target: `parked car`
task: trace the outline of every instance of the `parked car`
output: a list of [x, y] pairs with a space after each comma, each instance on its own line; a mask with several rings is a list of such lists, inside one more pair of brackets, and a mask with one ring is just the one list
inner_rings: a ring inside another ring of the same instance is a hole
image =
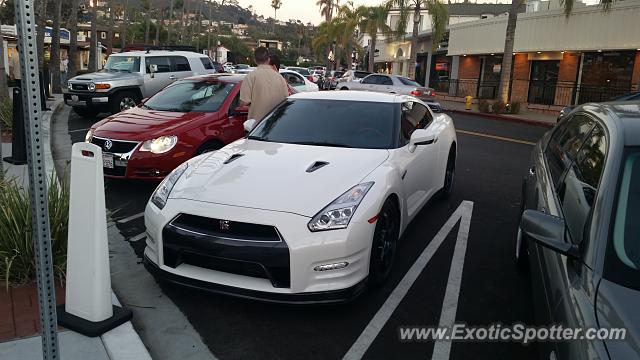
[[336, 87], [339, 88], [344, 83], [352, 82], [361, 80], [365, 77], [371, 74], [370, 72], [357, 70], [348, 70], [337, 81], [339, 85]]
[[325, 74], [325, 80], [323, 85], [324, 85], [323, 89], [326, 90], [335, 90], [337, 86], [338, 82], [338, 78], [339, 79], [343, 76], [345, 72], [343, 71], [337, 71], [333, 70], [331, 71], [327, 71]]
[[446, 115], [435, 116], [423, 102], [411, 97], [353, 91], [300, 93], [291, 96], [254, 127], [255, 121], [244, 122], [248, 136], [215, 152], [194, 158], [180, 166], [160, 184], [146, 208], [145, 222], [148, 235], [144, 257], [145, 267], [160, 280], [225, 294], [276, 302], [303, 303], [317, 302], [328, 303], [349, 300], [362, 292], [367, 285], [381, 286], [390, 276], [398, 239], [429, 199], [438, 194], [444, 196], [452, 193], [456, 156], [456, 135], [452, 120]]
[[[640, 92], [633, 92], [612, 98], [610, 101], [623, 101], [640, 100]], [[576, 106], [566, 106], [561, 109], [557, 118], [557, 122], [558, 122], [564, 117], [570, 113], [575, 107]]]
[[224, 64], [223, 63], [223, 67], [225, 71], [225, 72], [229, 73], [233, 73], [235, 68], [233, 64], [234, 63], [228, 62]]
[[183, 162], [199, 154], [218, 149], [244, 135], [243, 124], [247, 117], [248, 108], [239, 106], [239, 90], [244, 75], [209, 75], [180, 80], [167, 87], [138, 106], [107, 118], [94, 124], [86, 135], [86, 141], [100, 146], [103, 150], [104, 176], [111, 178], [118, 178], [152, 180], [160, 180]]
[[109, 112], [113, 114], [136, 106], [144, 98], [149, 97], [176, 80], [196, 75], [215, 73], [211, 59], [205, 55], [192, 52], [174, 51], [156, 51], [148, 50], [114, 54], [110, 55], [103, 70], [98, 72], [80, 75], [72, 78], [68, 81], [68, 89], [64, 94], [64, 100], [66, 104], [72, 106], [74, 111], [79, 115], [85, 117], [94, 117], [101, 112]]
[[435, 112], [442, 112], [442, 107], [435, 99], [436, 93], [434, 89], [424, 87], [418, 83], [408, 78], [396, 75], [376, 74], [371, 74], [360, 81], [356, 81], [340, 84], [340, 90], [360, 90], [405, 95], [410, 95], [428, 103], [431, 109]]
[[308, 69], [299, 67], [287, 67], [286, 70], [289, 70], [294, 71], [298, 73], [307, 78], [308, 81], [314, 82], [314, 79], [312, 75], [309, 71]]
[[250, 66], [251, 65], [243, 64], [237, 64], [234, 69], [234, 73], [239, 74], [247, 74], [254, 70], [255, 70], [255, 68]]
[[294, 71], [290, 70], [279, 70], [280, 73], [290, 86], [297, 90], [299, 92], [309, 92], [318, 91], [319, 87], [300, 74]]
[[622, 340], [594, 340], [578, 339], [571, 341], [541, 342], [541, 358], [574, 359], [640, 359], [640, 249], [640, 131], [640, 105], [637, 101], [584, 105], [577, 108], [563, 119], [536, 144], [529, 170], [523, 181], [522, 215], [515, 247], [516, 262], [520, 268], [530, 272], [537, 323], [541, 324], [561, 324], [566, 328], [626, 328], [626, 339]]

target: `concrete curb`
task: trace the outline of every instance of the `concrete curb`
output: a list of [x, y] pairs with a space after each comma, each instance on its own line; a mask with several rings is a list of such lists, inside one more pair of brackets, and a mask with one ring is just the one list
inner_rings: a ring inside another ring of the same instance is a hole
[[[100, 336], [100, 339], [110, 360], [150, 360], [152, 359], [148, 352], [139, 335], [135, 330], [130, 321]], [[51, 145], [53, 123], [60, 114], [68, 114], [68, 109], [60, 97], [52, 106], [53, 111], [50, 116], [43, 118], [43, 140], [45, 148], [45, 164], [48, 174], [56, 174], [55, 164], [53, 158]], [[112, 297], [114, 305], [121, 305], [116, 296], [112, 290]]]
[[449, 112], [462, 114], [473, 115], [490, 119], [520, 123], [537, 126], [551, 128], [555, 126], [555, 123], [553, 123], [542, 121], [538, 121], [530, 119], [518, 117], [490, 114], [483, 113], [472, 111], [461, 110], [453, 109], [446, 109], [445, 107], [444, 111]]

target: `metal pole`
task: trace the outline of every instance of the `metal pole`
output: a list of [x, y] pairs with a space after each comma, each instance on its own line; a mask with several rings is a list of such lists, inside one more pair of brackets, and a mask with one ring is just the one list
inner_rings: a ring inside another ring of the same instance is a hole
[[18, 45], [23, 82], [22, 94], [27, 146], [27, 156], [29, 173], [30, 197], [32, 216], [32, 232], [37, 264], [37, 275], [38, 295], [42, 329], [43, 359], [50, 360], [60, 359], [57, 335], [57, 320], [55, 294], [55, 280], [53, 274], [53, 264], [49, 224], [47, 180], [43, 146], [41, 97], [38, 75], [38, 64], [34, 13], [35, 7], [34, 0], [17, 0], [15, 4], [15, 11], [18, 40]]

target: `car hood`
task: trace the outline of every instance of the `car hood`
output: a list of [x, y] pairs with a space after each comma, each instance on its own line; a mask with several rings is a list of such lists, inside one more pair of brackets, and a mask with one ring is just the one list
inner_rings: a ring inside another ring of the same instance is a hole
[[209, 121], [215, 121], [218, 117], [218, 113], [176, 112], [146, 110], [139, 107], [136, 107], [111, 116], [100, 121], [93, 126], [94, 132], [94, 136], [103, 138], [134, 141], [140, 141], [152, 139], [164, 135], [175, 135], [186, 130], [184, 127], [188, 127], [192, 126], [205, 118]]
[[612, 360], [625, 359], [635, 359], [640, 358], [640, 307], [637, 306], [640, 302], [640, 291], [625, 287], [603, 279], [598, 287], [597, 304], [596, 308], [597, 312], [598, 326], [602, 328], [622, 328], [626, 329], [626, 337], [624, 341], [616, 340], [604, 340], [606, 346]]
[[70, 81], [89, 81], [93, 82], [121, 80], [128, 79], [135, 79], [143, 77], [140, 73], [117, 72], [112, 72], [100, 71], [81, 75], [71, 78]]
[[[366, 149], [353, 149], [276, 143], [241, 139], [222, 149], [195, 160], [176, 185], [171, 194], [171, 198], [177, 198], [251, 208], [287, 212], [311, 217], [352, 187], [358, 184], [371, 172], [383, 163], [389, 156], [388, 150]], [[307, 172], [317, 162], [328, 163], [314, 171]]]

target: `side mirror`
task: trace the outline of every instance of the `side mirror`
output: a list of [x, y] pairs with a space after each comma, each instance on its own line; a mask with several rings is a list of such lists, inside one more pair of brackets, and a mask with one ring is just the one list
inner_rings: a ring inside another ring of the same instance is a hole
[[237, 115], [247, 115], [249, 110], [248, 106], [239, 106], [234, 109], [234, 114]]
[[253, 129], [257, 123], [258, 122], [254, 119], [248, 119], [250, 120], [246, 120], [243, 125], [244, 125], [244, 129], [247, 133], [253, 130]]
[[433, 144], [438, 141], [436, 137], [432, 132], [425, 129], [415, 129], [411, 135], [410, 140], [410, 146], [414, 147]]
[[580, 257], [578, 246], [569, 242], [565, 241], [565, 234], [566, 228], [564, 220], [558, 217], [552, 216], [539, 211], [531, 210], [527, 210], [522, 214], [521, 229], [525, 235], [540, 245], [556, 252], [575, 259]]
[[158, 71], [158, 67], [157, 64], [152, 64], [149, 66], [149, 70], [152, 78], [153, 76], [154, 78], [154, 74]]

